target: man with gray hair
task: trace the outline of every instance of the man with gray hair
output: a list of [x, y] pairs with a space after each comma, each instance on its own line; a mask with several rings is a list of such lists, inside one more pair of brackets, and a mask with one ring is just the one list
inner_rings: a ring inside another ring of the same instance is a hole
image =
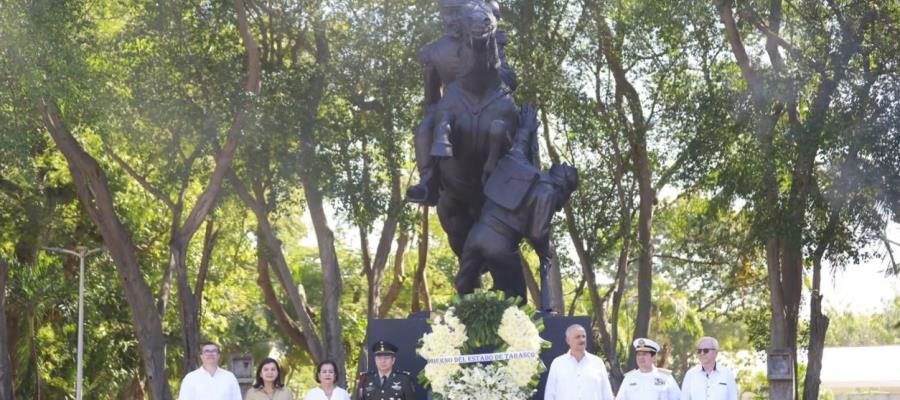
[[686, 372], [682, 385], [681, 400], [737, 400], [737, 388], [734, 375], [730, 369], [717, 364], [716, 360], [719, 348], [718, 341], [712, 337], [703, 337], [698, 342], [696, 350], [700, 363]]
[[606, 368], [602, 360], [598, 357], [586, 351], [587, 337], [585, 328], [578, 324], [573, 324], [567, 328], [565, 340], [570, 349], [568, 352], [554, 359], [551, 365], [544, 393], [544, 400], [570, 400], [574, 399], [591, 400], [613, 400], [613, 395]]

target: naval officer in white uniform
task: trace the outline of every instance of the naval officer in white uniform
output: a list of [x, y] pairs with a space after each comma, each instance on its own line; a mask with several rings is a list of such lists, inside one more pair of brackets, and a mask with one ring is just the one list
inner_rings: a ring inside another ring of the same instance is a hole
[[655, 342], [646, 338], [638, 338], [633, 343], [635, 350], [638, 369], [627, 372], [615, 400], [680, 400], [680, 391], [677, 383], [669, 370], [655, 367], [655, 356], [661, 347]]

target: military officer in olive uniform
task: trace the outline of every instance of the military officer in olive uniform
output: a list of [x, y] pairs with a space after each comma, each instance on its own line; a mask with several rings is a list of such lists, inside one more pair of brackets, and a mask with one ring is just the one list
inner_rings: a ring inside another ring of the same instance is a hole
[[371, 347], [375, 357], [376, 371], [360, 374], [358, 379], [356, 392], [354, 398], [358, 400], [414, 400], [414, 383], [408, 372], [402, 371], [397, 371], [393, 369], [396, 358], [397, 347], [389, 342], [382, 340], [377, 342]]
[[633, 343], [636, 353], [638, 368], [626, 373], [615, 400], [678, 400], [680, 396], [680, 390], [670, 370], [655, 367], [655, 356], [661, 347], [655, 342], [646, 338], [638, 338]]

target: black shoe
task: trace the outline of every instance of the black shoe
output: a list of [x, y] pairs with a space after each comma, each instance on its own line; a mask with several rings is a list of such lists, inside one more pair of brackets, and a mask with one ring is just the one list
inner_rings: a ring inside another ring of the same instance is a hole
[[406, 193], [406, 202], [421, 204], [429, 206], [435, 206], [437, 203], [437, 198], [436, 193], [432, 193], [426, 184], [419, 183], [408, 187]]

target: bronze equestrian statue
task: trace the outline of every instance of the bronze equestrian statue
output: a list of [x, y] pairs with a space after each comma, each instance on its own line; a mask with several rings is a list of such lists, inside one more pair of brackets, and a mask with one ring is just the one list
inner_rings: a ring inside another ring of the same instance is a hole
[[[495, 290], [501, 290], [508, 296], [526, 299], [524, 276], [519, 260], [518, 243], [524, 238], [528, 239], [541, 259], [542, 289], [546, 287], [546, 273], [553, 255], [549, 240], [550, 219], [577, 186], [577, 172], [569, 166], [554, 166], [549, 173], [541, 172], [537, 163], [537, 115], [532, 107], [518, 109], [511, 94], [518, 82], [506, 63], [503, 48], [507, 39], [497, 26], [498, 10], [496, 3], [479, 0], [441, 0], [441, 14], [445, 30], [443, 37], [425, 47], [420, 55], [426, 66], [426, 114], [416, 132], [416, 158], [420, 173], [420, 183], [407, 189], [407, 200], [437, 207], [437, 212], [452, 249], [460, 261], [460, 269], [454, 281], [458, 294], [468, 293], [479, 287], [481, 274], [488, 271], [492, 274]], [[516, 176], [532, 176], [533, 182], [515, 180]], [[549, 309], [549, 300], [543, 295], [542, 309]], [[517, 144], [513, 156], [508, 154], [515, 138]], [[493, 177], [496, 167], [501, 176]]]
[[508, 86], [500, 79], [499, 68], [500, 64], [496, 35], [496, 19], [485, 3], [478, 1], [469, 1], [461, 12], [462, 44], [459, 49], [459, 75], [448, 87], [437, 106], [431, 155], [437, 158], [439, 193], [437, 204], [437, 212], [453, 251], [461, 257], [464, 242], [469, 230], [477, 219], [484, 201], [483, 183], [496, 162], [511, 146], [511, 133], [517, 129], [518, 121], [517, 109]]

